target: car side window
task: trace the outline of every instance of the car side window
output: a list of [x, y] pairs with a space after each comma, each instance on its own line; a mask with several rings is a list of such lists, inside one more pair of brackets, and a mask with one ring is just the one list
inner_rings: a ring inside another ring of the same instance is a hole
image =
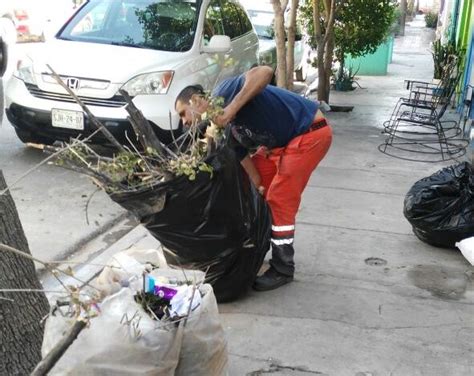
[[208, 7], [206, 13], [204, 23], [203, 35], [203, 39], [204, 45], [207, 45], [213, 35], [225, 35], [224, 28], [222, 21], [223, 17], [222, 18], [221, 8], [219, 0], [213, 0]]
[[227, 17], [223, 18], [225, 34], [229, 36], [232, 39], [236, 38], [240, 36], [246, 32], [242, 32], [242, 28], [240, 20], [239, 12], [239, 8], [234, 4], [228, 1], [224, 0], [222, 2], [222, 13]]
[[242, 34], [252, 31], [252, 25], [247, 15], [243, 9], [239, 6], [236, 6], [239, 17], [241, 24], [241, 28]]

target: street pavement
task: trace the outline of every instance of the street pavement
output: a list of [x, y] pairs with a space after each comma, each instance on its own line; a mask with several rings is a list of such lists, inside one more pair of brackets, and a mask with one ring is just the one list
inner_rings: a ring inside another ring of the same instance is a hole
[[[351, 92], [331, 92], [330, 104], [355, 106], [351, 113], [327, 113], [334, 132], [333, 144], [327, 156], [313, 174], [304, 195], [297, 219], [296, 242], [296, 273], [294, 282], [271, 292], [251, 292], [236, 302], [219, 305], [220, 314], [227, 336], [230, 359], [230, 375], [271, 375], [394, 376], [466, 376], [474, 374], [474, 286], [473, 281], [474, 269], [457, 250], [435, 248], [421, 242], [413, 235], [411, 227], [403, 215], [403, 199], [413, 183], [454, 162], [432, 163], [410, 162], [390, 157], [377, 151], [377, 146], [383, 142], [382, 122], [388, 118], [397, 99], [405, 94], [404, 79], [430, 80], [434, 71], [428, 43], [434, 38], [434, 32], [423, 27], [423, 22], [419, 19], [407, 26], [405, 37], [396, 38], [393, 58], [388, 75], [376, 77], [360, 76], [358, 82], [361, 87]], [[101, 237], [79, 249], [75, 257], [92, 262], [132, 245], [139, 247], [159, 246], [141, 225], [127, 232], [134, 224], [121, 222], [118, 227], [112, 227]], [[35, 226], [44, 226], [23, 213], [36, 204], [32, 192], [31, 201], [18, 204], [29, 237], [35, 233]], [[63, 217], [83, 216], [83, 202], [64, 211]], [[83, 191], [88, 194], [93, 190], [80, 180], [73, 179], [81, 185], [70, 187], [72, 197]], [[16, 151], [27, 163], [33, 151]], [[126, 234], [111, 246], [110, 234]], [[111, 204], [103, 195], [99, 197], [104, 209]], [[89, 274], [97, 272], [85, 268], [77, 268], [78, 273]], [[45, 236], [38, 233], [34, 253]], [[49, 206], [60, 192], [51, 192]], [[50, 286], [52, 280], [44, 276], [44, 286]], [[19, 173], [7, 170], [7, 176]], [[109, 217], [122, 215], [119, 210]]]
[[[136, 222], [131, 222], [125, 211], [113, 202], [86, 177], [70, 171], [46, 163], [36, 168], [47, 156], [42, 151], [26, 147], [16, 136], [13, 128], [4, 115], [3, 123], [0, 127], [0, 167], [11, 190], [29, 245], [32, 255], [44, 261], [60, 260], [77, 250], [88, 241], [106, 233], [108, 237], [106, 242], [109, 246], [123, 234], [124, 228], [130, 230], [135, 226]], [[19, 43], [12, 47], [8, 69], [4, 78], [5, 83], [11, 75], [17, 60], [22, 58], [32, 51], [42, 49], [42, 43]], [[118, 222], [122, 225], [117, 227]]]
[[294, 282], [274, 291], [262, 293], [252, 292], [242, 300], [219, 307], [228, 338], [231, 357], [231, 375], [304, 375], [363, 376], [474, 375], [474, 300], [473, 269], [458, 250], [434, 248], [419, 241], [413, 234], [410, 225], [403, 215], [403, 199], [413, 183], [454, 162], [430, 164], [406, 161], [386, 156], [376, 149], [385, 137], [381, 134], [382, 122], [388, 118], [398, 98], [404, 95], [404, 79], [431, 80], [434, 66], [428, 45], [435, 33], [423, 27], [423, 20], [418, 19], [407, 28], [405, 37], [396, 38], [393, 60], [387, 76], [358, 78], [361, 88], [351, 92], [331, 92], [330, 104], [353, 105], [355, 109], [349, 113], [327, 113], [335, 135], [328, 155], [314, 173], [305, 192], [297, 219], [296, 240], [296, 274]]

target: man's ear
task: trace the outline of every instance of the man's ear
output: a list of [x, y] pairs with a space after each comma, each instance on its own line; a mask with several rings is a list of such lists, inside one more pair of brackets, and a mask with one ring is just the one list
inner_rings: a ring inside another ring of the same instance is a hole
[[194, 94], [191, 98], [191, 102], [193, 109], [201, 113], [207, 110], [208, 104], [207, 100], [201, 95], [199, 94]]
[[198, 106], [200, 102], [199, 102], [202, 98], [200, 94], [194, 94], [191, 96], [190, 103], [194, 105], [194, 106]]

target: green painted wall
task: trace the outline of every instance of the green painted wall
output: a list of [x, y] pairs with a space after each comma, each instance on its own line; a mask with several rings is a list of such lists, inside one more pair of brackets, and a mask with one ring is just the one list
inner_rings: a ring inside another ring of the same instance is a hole
[[472, 0], [462, 0], [462, 4], [461, 4], [457, 30], [456, 33], [457, 38], [456, 39], [457, 45], [466, 49], [469, 44], [472, 33], [472, 27], [473, 23], [472, 16]]
[[[472, 0], [462, 0], [460, 8], [460, 12], [458, 20], [458, 27], [456, 31], [456, 43], [459, 48], [464, 48], [467, 54], [470, 45], [474, 26], [473, 7]], [[469, 82], [469, 78], [464, 75], [471, 73], [466, 70], [464, 74], [461, 81], [463, 83], [460, 91], [463, 92], [465, 85]], [[468, 61], [464, 60], [464, 67], [469, 66]], [[466, 56], [467, 59], [471, 57]]]
[[348, 54], [345, 58], [345, 65], [347, 68], [352, 67], [353, 71], [357, 71], [357, 75], [387, 75], [388, 65], [392, 60], [392, 58], [394, 43], [394, 38], [392, 34], [385, 42], [380, 45], [374, 53], [365, 55], [361, 57], [354, 58]]

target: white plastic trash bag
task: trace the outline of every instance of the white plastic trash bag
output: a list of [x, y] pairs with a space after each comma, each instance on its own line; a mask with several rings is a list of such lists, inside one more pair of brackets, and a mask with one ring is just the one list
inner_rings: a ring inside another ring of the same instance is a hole
[[474, 237], [470, 237], [463, 240], [455, 243], [455, 246], [460, 249], [461, 252], [470, 264], [474, 266]]
[[202, 296], [200, 306], [193, 310], [184, 326], [184, 334], [178, 367], [176, 370], [176, 376], [186, 376], [191, 375], [196, 376], [227, 375], [228, 360], [227, 345], [224, 331], [220, 322], [216, 299], [212, 287], [208, 283], [200, 286], [199, 290]]
[[[194, 270], [168, 269], [155, 269], [151, 273], [158, 283], [163, 279], [167, 282], [171, 281], [193, 283], [187, 287], [187, 292], [174, 298], [183, 297], [182, 304], [176, 304], [174, 308], [179, 308], [179, 313], [188, 312], [191, 301], [189, 297], [193, 296], [194, 285], [198, 286], [199, 294], [195, 291], [194, 296], [200, 295], [200, 304], [196, 306], [196, 299], [192, 299], [192, 309], [188, 318], [185, 322], [184, 334], [179, 363], [176, 372], [176, 376], [186, 376], [191, 375], [196, 376], [223, 375], [227, 374], [228, 361], [227, 344], [224, 331], [220, 321], [216, 298], [211, 285], [203, 283], [205, 275], [202, 271]], [[171, 302], [173, 307], [173, 299]]]
[[123, 287], [127, 287], [132, 279], [141, 279], [143, 271], [149, 266], [158, 267], [160, 270], [169, 268], [164, 257], [161, 249], [147, 249], [131, 248], [113, 255], [100, 274], [93, 282], [94, 286], [101, 291], [101, 296], [104, 297], [116, 293]]
[[[123, 375], [157, 375], [161, 376], [174, 375], [178, 363], [183, 334], [183, 320], [178, 324], [164, 324], [151, 318], [134, 299], [135, 292], [125, 287], [117, 293], [105, 299], [100, 306], [101, 314], [90, 320], [90, 327], [84, 329], [51, 371], [49, 375], [108, 375], [112, 376]], [[68, 331], [73, 322], [69, 319], [57, 316], [48, 318], [45, 330], [42, 352], [43, 357], [47, 355], [52, 348], [61, 338], [58, 334]], [[59, 326], [64, 329], [58, 331]]]
[[[170, 315], [176, 319], [180, 318], [179, 323], [164, 323], [153, 319], [134, 299], [134, 295], [143, 288], [143, 280], [135, 278], [128, 287], [104, 299], [100, 306], [100, 314], [90, 320], [90, 326], [84, 329], [51, 371], [50, 375], [156, 375], [165, 376], [169, 375], [188, 376], [226, 375], [228, 361], [227, 344], [220, 320], [215, 296], [211, 286], [203, 283], [205, 275], [200, 271], [157, 268], [151, 272], [157, 283], [174, 285], [180, 293], [175, 295], [171, 301]], [[47, 319], [42, 349], [43, 357], [51, 350], [70, 329], [74, 323], [74, 319], [63, 317], [59, 312]], [[121, 274], [114, 274], [112, 279], [105, 278], [102, 287], [107, 287], [107, 283], [120, 283], [113, 279]], [[127, 256], [120, 258], [122, 264], [135, 265]], [[181, 318], [189, 312], [189, 318]], [[112, 268], [111, 273], [117, 272]], [[110, 277], [110, 273], [103, 276]]]

